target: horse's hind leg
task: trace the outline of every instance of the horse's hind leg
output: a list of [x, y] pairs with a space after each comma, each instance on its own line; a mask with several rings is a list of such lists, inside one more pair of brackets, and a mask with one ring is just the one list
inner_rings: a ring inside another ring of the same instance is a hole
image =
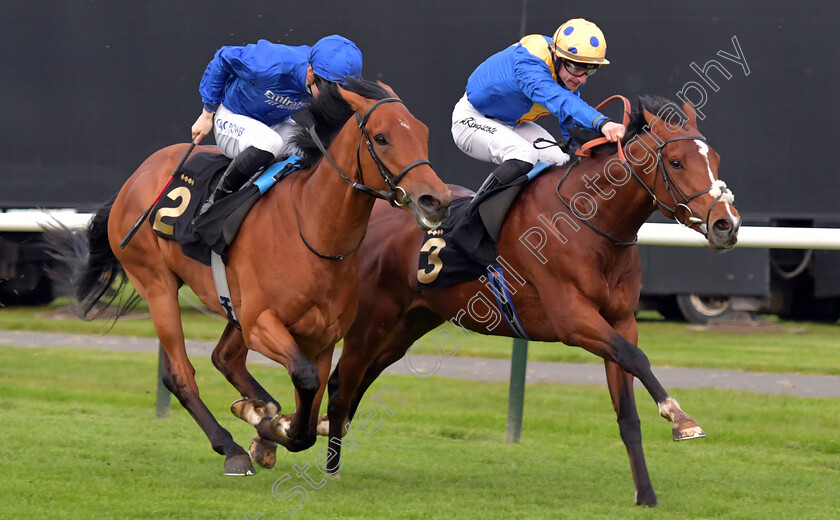
[[[241, 332], [238, 328], [229, 322], [211, 356], [212, 363], [240, 393], [244, 398], [233, 403], [231, 409], [234, 415], [252, 424], [256, 424], [264, 417], [272, 418], [282, 410], [279, 404], [253, 377], [247, 369], [246, 364], [248, 349], [244, 343]], [[249, 450], [250, 454], [259, 465], [268, 468], [272, 468], [276, 461], [276, 443], [263, 439], [258, 434], [254, 439]]]
[[163, 383], [178, 399], [182, 405], [191, 415], [207, 436], [213, 449], [218, 453], [225, 455], [225, 475], [250, 475], [255, 473], [247, 452], [234, 442], [230, 433], [220, 425], [200, 398], [198, 387], [194, 378], [195, 370], [187, 357], [177, 296], [178, 285], [173, 275], [162, 280], [160, 276], [148, 276], [154, 281], [152, 285], [142, 285], [129, 273], [135, 287], [149, 304], [150, 313], [159, 339], [165, 353], [163, 357]]
[[244, 343], [240, 330], [231, 323], [228, 323], [217, 345], [211, 355], [211, 359], [214, 365], [237, 390], [245, 398], [263, 401], [265, 405], [273, 415], [280, 412], [280, 405], [253, 377], [247, 369], [246, 364], [248, 349]]
[[332, 365], [332, 360], [335, 346], [333, 345], [322, 352], [316, 359], [316, 364], [318, 371], [320, 385], [313, 402], [309, 426], [310, 430], [314, 431], [318, 434], [324, 435], [328, 426], [327, 422], [328, 420], [326, 416], [320, 414], [320, 407], [322, 399], [327, 387], [327, 383]]

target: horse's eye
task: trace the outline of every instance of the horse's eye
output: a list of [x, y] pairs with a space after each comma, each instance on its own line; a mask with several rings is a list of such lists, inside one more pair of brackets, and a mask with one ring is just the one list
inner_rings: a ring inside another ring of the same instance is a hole
[[388, 142], [384, 135], [380, 134], [377, 134], [374, 138], [375, 143], [383, 146], [388, 144]]
[[669, 164], [672, 168], [676, 169], [680, 169], [684, 167], [681, 161], [677, 159], [671, 159], [670, 161], [669, 159]]

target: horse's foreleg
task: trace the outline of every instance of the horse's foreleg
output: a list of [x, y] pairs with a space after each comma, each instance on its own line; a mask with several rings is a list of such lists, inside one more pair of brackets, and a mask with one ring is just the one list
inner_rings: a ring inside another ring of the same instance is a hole
[[157, 334], [165, 353], [163, 360], [163, 383], [178, 399], [181, 404], [191, 415], [207, 436], [213, 449], [218, 453], [225, 455], [225, 475], [251, 475], [255, 473], [247, 452], [240, 446], [234, 442], [230, 433], [219, 424], [201, 399], [194, 375], [195, 370], [187, 357], [177, 298], [177, 285], [170, 291], [156, 291], [145, 288], [146, 297]]
[[[326, 470], [336, 473], [340, 467], [341, 437], [345, 434], [347, 425], [352, 419], [367, 389], [386, 368], [403, 357], [412, 344], [426, 333], [443, 322], [442, 318], [427, 308], [417, 307], [404, 314], [399, 307], [391, 308], [386, 307], [366, 308], [361, 316], [376, 316], [375, 320], [358, 319], [345, 338], [340, 360], [330, 379], [329, 422], [329, 446], [331, 451]], [[368, 325], [373, 320], [377, 325]]]
[[256, 424], [258, 434], [261, 438], [281, 444], [288, 450], [294, 452], [309, 448], [316, 442], [315, 428], [310, 428], [313, 403], [319, 391], [323, 392], [318, 366], [304, 355], [283, 323], [270, 310], [262, 312], [248, 333], [248, 338], [250, 347], [276, 362], [285, 366], [289, 373], [296, 392], [297, 408], [289, 424], [287, 418], [278, 414], [271, 418], [265, 417]]
[[682, 410], [676, 400], [667, 393], [653, 373], [647, 356], [635, 345], [629, 342], [613, 331], [610, 337], [609, 346], [606, 350], [606, 356], [602, 356], [608, 361], [616, 363], [624, 370], [639, 379], [657, 404], [661, 415], [673, 423], [674, 427], [672, 433], [675, 441], [704, 437], [705, 433], [689, 415]]
[[[211, 356], [212, 363], [240, 393], [244, 398], [235, 402], [231, 407], [232, 412], [238, 417], [252, 424], [256, 424], [264, 417], [272, 418], [281, 411], [280, 405], [253, 377], [247, 369], [246, 364], [248, 350], [244, 343], [240, 330], [229, 322]], [[257, 435], [252, 442], [249, 451], [253, 459], [261, 466], [272, 469], [276, 461], [276, 443], [263, 439]]]
[[[606, 377], [613, 406], [617, 416], [620, 434], [628, 454], [635, 487], [636, 504], [652, 506], [658, 502], [650, 480], [643, 451], [640, 422], [636, 408], [633, 386], [634, 382], [634, 377], [612, 361], [605, 361]], [[635, 317], [631, 315], [628, 319], [618, 322], [615, 327], [621, 336], [633, 344], [638, 343], [638, 330]]]
[[624, 370], [639, 379], [659, 407], [660, 414], [674, 424], [673, 434], [674, 440], [683, 440], [706, 436], [703, 431], [691, 417], [682, 410], [676, 400], [669, 395], [653, 373], [648, 358], [641, 349], [623, 337], [605, 321], [595, 308], [584, 301], [570, 302], [571, 307], [576, 309], [576, 313], [563, 315], [558, 322], [558, 336], [564, 343], [578, 345], [608, 361], [616, 363]]
[[369, 360], [359, 356], [351, 347], [348, 352], [348, 338], [345, 338], [342, 355], [329, 380], [328, 423], [328, 429], [330, 456], [327, 462], [326, 471], [337, 476], [341, 466], [341, 439], [346, 432], [346, 427], [352, 416], [350, 412], [351, 406], [365, 372]]
[[658, 502], [650, 480], [643, 451], [640, 425], [640, 421], [637, 413], [633, 388], [634, 377], [611, 361], [605, 361], [606, 377], [614, 409], [616, 413], [621, 437], [628, 454], [635, 487], [636, 504], [653, 506]]

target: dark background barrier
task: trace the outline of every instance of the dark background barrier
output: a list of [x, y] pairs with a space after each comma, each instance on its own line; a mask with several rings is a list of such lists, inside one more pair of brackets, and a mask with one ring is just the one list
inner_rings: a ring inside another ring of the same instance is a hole
[[[274, 1], [145, 2], [118, 0], [106, 2], [7, 2], [0, 18], [0, 104], [3, 116], [0, 206], [31, 205], [90, 206], [112, 195], [140, 162], [159, 147], [189, 140], [189, 129], [201, 109], [196, 86], [207, 63], [220, 45], [249, 43], [260, 38], [291, 44], [310, 44], [326, 34], [340, 33], [354, 40], [365, 54], [364, 76], [389, 83], [431, 130], [431, 158], [443, 179], [476, 188], [490, 168], [457, 151], [449, 134], [451, 109], [462, 94], [467, 76], [482, 59], [517, 40], [521, 32], [550, 34], [567, 18], [580, 16], [597, 22], [606, 34], [611, 65], [596, 74], [582, 92], [592, 105], [617, 92], [632, 98], [647, 92], [673, 98], [689, 81], [701, 85], [707, 93], [701, 129], [722, 157], [721, 175], [735, 192], [742, 214], [836, 214], [837, 176], [831, 173], [838, 104], [829, 97], [840, 74], [830, 59], [840, 40], [837, 4], [810, 2], [749, 2], [745, 5], [716, 1], [692, 4], [649, 2], [640, 7], [617, 1], [597, 2], [560, 10], [556, 1], [522, 0], [395, 2], [391, 1], [339, 2], [316, 0], [294, 4]], [[729, 80], [713, 69], [708, 75], [720, 87], [716, 93], [689, 66], [694, 63], [701, 67], [714, 58], [732, 75]], [[750, 71], [717, 55], [718, 50], [735, 54], [732, 38], [736, 36]]]
[[[583, 97], [593, 105], [616, 93], [634, 99], [642, 93], [677, 98], [681, 91], [697, 104], [705, 117], [698, 126], [722, 158], [720, 175], [733, 191], [746, 225], [840, 226], [837, 198], [840, 185], [834, 164], [839, 104], [832, 96], [840, 76], [832, 58], [840, 46], [840, 4], [812, 1], [726, 2], [589, 2], [573, 6], [546, 0], [416, 1], [377, 0], [361, 2], [318, 0], [295, 3], [263, 0], [190, 2], [115, 0], [105, 2], [73, 0], [65, 2], [5, 2], [0, 19], [0, 111], [3, 122], [0, 133], [0, 207], [74, 207], [87, 212], [115, 194], [134, 169], [157, 148], [189, 140], [190, 127], [202, 109], [197, 85], [208, 62], [220, 46], [245, 44], [263, 38], [287, 44], [312, 44], [323, 36], [337, 32], [355, 41], [364, 53], [364, 77], [389, 83], [430, 130], [430, 158], [442, 179], [476, 189], [491, 168], [456, 150], [450, 135], [451, 112], [472, 70], [488, 56], [530, 33], [550, 34], [566, 19], [581, 16], [597, 23], [606, 34], [610, 62], [583, 88]], [[777, 267], [789, 272], [808, 257], [768, 250], [736, 250], [724, 256], [709, 251], [642, 247], [644, 295], [702, 293], [756, 296], [764, 301], [779, 291]], [[835, 253], [816, 254], [806, 291], [825, 297], [840, 297], [840, 268]], [[548, 116], [539, 121], [554, 132], [557, 126]], [[791, 293], [804, 291], [789, 284], [782, 290]], [[617, 105], [605, 113], [618, 118]], [[725, 57], [741, 55], [742, 65]], [[832, 309], [840, 316], [840, 298]]]

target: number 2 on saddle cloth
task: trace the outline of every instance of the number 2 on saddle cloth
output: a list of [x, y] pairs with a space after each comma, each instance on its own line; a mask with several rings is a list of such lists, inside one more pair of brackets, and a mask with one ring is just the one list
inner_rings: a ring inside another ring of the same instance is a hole
[[210, 265], [211, 251], [216, 251], [226, 262], [226, 252], [245, 216], [259, 197], [278, 181], [299, 168], [299, 157], [295, 155], [270, 165], [252, 182], [247, 184], [239, 191], [228, 196], [213, 204], [207, 212], [198, 216], [199, 211], [231, 161], [225, 155], [214, 153], [197, 153], [184, 164], [150, 214], [150, 222], [155, 233], [160, 237], [178, 242], [184, 254], [206, 265]]

